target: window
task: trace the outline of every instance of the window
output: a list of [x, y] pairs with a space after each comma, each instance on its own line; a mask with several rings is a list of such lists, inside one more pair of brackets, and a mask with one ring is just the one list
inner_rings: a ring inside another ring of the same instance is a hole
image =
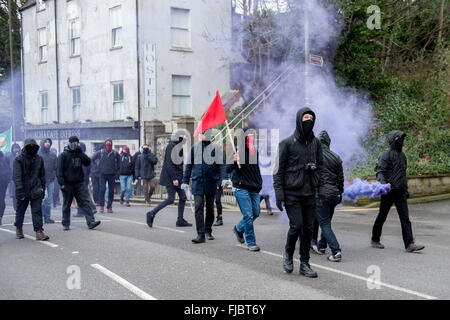
[[37, 10], [38, 12], [46, 9], [46, 5], [45, 0], [37, 0]]
[[46, 62], [47, 60], [47, 45], [46, 32], [46, 28], [40, 28], [42, 29], [38, 29], [38, 33], [39, 53], [39, 61], [42, 62]]
[[40, 100], [41, 118], [41, 123], [48, 123], [48, 93], [47, 91], [44, 91], [40, 92]]
[[173, 75], [172, 78], [172, 113], [181, 115], [182, 114], [186, 115], [191, 113], [191, 94], [190, 83], [191, 77], [187, 76]]
[[72, 89], [72, 106], [73, 122], [77, 122], [80, 121], [80, 108], [81, 104], [80, 87], [75, 87], [73, 88]]
[[177, 48], [190, 48], [191, 44], [190, 33], [189, 24], [190, 26], [190, 11], [186, 9], [171, 8], [171, 43], [172, 47]]
[[111, 7], [110, 12], [111, 34], [111, 48], [118, 48], [122, 47], [121, 32], [122, 34], [122, 15], [121, 6], [117, 6], [117, 7], [112, 8]]
[[123, 82], [112, 83], [113, 89], [113, 106], [114, 120], [120, 120], [124, 119], [125, 115], [124, 114], [124, 97], [123, 86]]
[[71, 56], [76, 56], [80, 55], [80, 26], [79, 19], [75, 19], [70, 22], [70, 36], [71, 42], [70, 40], [71, 52]]

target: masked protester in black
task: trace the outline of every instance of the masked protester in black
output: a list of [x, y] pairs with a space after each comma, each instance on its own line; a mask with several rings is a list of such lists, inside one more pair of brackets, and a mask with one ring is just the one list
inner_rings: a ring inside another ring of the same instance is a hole
[[95, 221], [86, 184], [84, 183], [85, 179], [83, 168], [83, 166], [89, 166], [91, 161], [89, 157], [83, 152], [79, 144], [79, 139], [75, 136], [69, 137], [69, 145], [65, 147], [63, 152], [59, 155], [58, 159], [57, 176], [63, 196], [63, 213], [62, 224], [65, 231], [70, 230], [70, 211], [73, 198], [75, 198], [78, 206], [84, 214], [89, 229], [93, 229], [100, 224], [100, 221]]
[[42, 202], [45, 192], [45, 173], [44, 162], [41, 156], [37, 154], [39, 147], [34, 139], [29, 138], [25, 140], [21, 154], [14, 159], [13, 168], [13, 178], [15, 185], [15, 193], [17, 200], [17, 208], [15, 224], [16, 228], [16, 238], [20, 239], [24, 238], [22, 228], [23, 226], [24, 216], [29, 203], [31, 208], [33, 227], [36, 234], [36, 240], [46, 241], [50, 238], [43, 233], [43, 225]]
[[[83, 165], [84, 183], [88, 192], [89, 200], [90, 204], [93, 214], [97, 213], [96, 207], [92, 199], [92, 197], [89, 191], [89, 186], [90, 180], [89, 180], [91, 169], [92, 162], [91, 160], [91, 164], [87, 166]], [[84, 217], [85, 214], [79, 206], [78, 206], [77, 210], [77, 214], [73, 215], [73, 217]], [[81, 142], [79, 143], [80, 147], [83, 153], [87, 152], [86, 151], [86, 147], [85, 143]]]
[[402, 151], [403, 144], [406, 134], [398, 130], [388, 133], [388, 139], [390, 148], [381, 153], [376, 168], [375, 168], [378, 181], [383, 184], [391, 183], [391, 191], [387, 194], [381, 196], [379, 212], [373, 227], [372, 234], [371, 245], [376, 248], [382, 249], [385, 247], [380, 243], [380, 239], [382, 232], [382, 228], [392, 205], [395, 204], [400, 219], [403, 239], [405, 248], [407, 252], [415, 252], [423, 249], [424, 245], [415, 245], [408, 210], [407, 199], [409, 196], [407, 185], [407, 178], [406, 174], [407, 162], [406, 156]]
[[2, 224], [2, 217], [3, 217], [6, 206], [5, 202], [6, 192], [7, 188], [12, 176], [12, 171], [10, 167], [9, 162], [5, 155], [4, 155], [2, 151], [0, 151], [0, 227]]
[[317, 277], [317, 273], [311, 269], [309, 264], [312, 233], [314, 218], [316, 189], [321, 185], [323, 159], [322, 150], [320, 142], [314, 135], [312, 130], [316, 117], [313, 111], [308, 108], [303, 108], [298, 111], [296, 118], [296, 129], [294, 134], [280, 142], [278, 149], [278, 158], [273, 177], [273, 182], [276, 199], [276, 204], [279, 210], [283, 212], [283, 203], [289, 219], [290, 228], [288, 232], [283, 261], [284, 270], [290, 274], [293, 270], [293, 257], [296, 243], [300, 238], [300, 274], [312, 278]]
[[[14, 160], [20, 153], [21, 152], [21, 148], [19, 144], [14, 143], [11, 148], [11, 152], [10, 152], [6, 154], [6, 158], [8, 159], [10, 165], [11, 171], [13, 170], [13, 166]], [[12, 200], [14, 211], [17, 211], [17, 201], [15, 195], [15, 188], [14, 181], [11, 177], [11, 180], [9, 188], [9, 193], [10, 197]]]

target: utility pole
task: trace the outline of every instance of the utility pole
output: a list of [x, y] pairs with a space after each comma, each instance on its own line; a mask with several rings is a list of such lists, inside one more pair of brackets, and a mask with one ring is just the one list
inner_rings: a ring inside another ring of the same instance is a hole
[[9, 26], [9, 33], [10, 55], [10, 70], [11, 84], [10, 99], [10, 103], [12, 115], [12, 139], [15, 143], [16, 142], [15, 137], [16, 139], [15, 130], [15, 115], [16, 111], [15, 108], [15, 104], [14, 97], [15, 99], [14, 85], [14, 81], [13, 60], [13, 49], [12, 28], [12, 9], [11, 0], [8, 0], [8, 4]]
[[304, 3], [304, 42], [304, 50], [305, 58], [304, 73], [305, 103], [305, 107], [309, 107], [309, 93], [308, 87], [309, 65], [309, 57], [310, 53], [309, 40], [309, 14], [310, 4], [309, 0], [305, 0]]

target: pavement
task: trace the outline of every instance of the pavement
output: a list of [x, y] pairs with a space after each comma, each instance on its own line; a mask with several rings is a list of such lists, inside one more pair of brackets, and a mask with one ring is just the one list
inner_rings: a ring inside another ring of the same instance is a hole
[[[343, 261], [339, 263], [328, 262], [326, 256], [311, 254], [311, 265], [318, 273], [318, 279], [310, 279], [299, 275], [298, 250], [295, 255], [294, 273], [286, 274], [282, 268], [281, 257], [288, 228], [288, 220], [284, 212], [270, 216], [263, 212], [255, 222], [256, 240], [263, 251], [251, 252], [236, 241], [232, 228], [242, 217], [237, 210], [223, 212], [224, 226], [212, 227], [215, 240], [195, 245], [190, 240], [196, 236], [195, 227], [175, 228], [177, 209], [173, 205], [157, 214], [152, 229], [145, 224], [145, 214], [149, 208], [137, 204], [130, 207], [114, 204], [114, 214], [95, 214], [102, 224], [94, 230], [89, 231], [83, 218], [72, 218], [71, 231], [62, 231], [60, 206], [52, 211], [52, 216], [58, 223], [45, 226], [45, 232], [51, 237], [49, 242], [35, 241], [29, 211], [25, 218], [24, 233], [30, 237], [20, 240], [15, 239], [14, 215], [11, 207], [7, 207], [0, 231], [0, 300], [21, 299], [53, 299], [85, 300], [109, 299], [128, 300], [144, 299], [171, 300], [291, 300], [348, 299], [376, 300], [381, 299], [450, 299], [450, 277], [448, 273], [450, 262], [450, 199], [431, 203], [410, 205], [410, 215], [416, 242], [426, 246], [422, 253], [406, 253], [403, 246], [399, 220], [394, 207], [391, 211], [383, 231], [382, 242], [387, 246], [384, 250], [370, 248], [370, 232], [378, 209], [364, 208], [338, 207], [333, 222], [333, 228], [342, 247]], [[194, 224], [194, 216], [187, 204], [185, 211], [185, 219]]]

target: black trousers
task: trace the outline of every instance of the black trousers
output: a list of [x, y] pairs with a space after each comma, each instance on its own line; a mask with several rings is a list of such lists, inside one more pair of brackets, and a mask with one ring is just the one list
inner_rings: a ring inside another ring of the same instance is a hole
[[105, 206], [105, 199], [106, 183], [108, 183], [108, 192], [109, 190], [108, 196], [107, 209], [112, 208], [112, 204], [114, 199], [115, 176], [116, 175], [110, 175], [102, 175], [104, 174], [100, 175], [100, 196], [99, 194], [100, 200], [100, 206], [103, 207]]
[[155, 215], [161, 210], [167, 206], [173, 204], [175, 200], [175, 194], [177, 193], [179, 197], [178, 208], [178, 221], [182, 222], [181, 221], [185, 218], [183, 218], [185, 205], [187, 199], [184, 190], [183, 190], [179, 187], [175, 187], [172, 185], [168, 185], [170, 186], [166, 186], [166, 187], [168, 194], [168, 198], [158, 205], [152, 210], [148, 213]]
[[317, 244], [318, 239], [319, 227], [319, 223], [316, 217], [315, 216], [313, 226], [313, 230], [312, 241]]
[[88, 191], [86, 185], [82, 182], [77, 183], [66, 183], [64, 192], [62, 190], [63, 198], [62, 226], [70, 226], [70, 215], [71, 205], [74, 198], [75, 198], [79, 209], [82, 211], [85, 216], [86, 222], [89, 225], [95, 222], [90, 202]]
[[[93, 212], [96, 208], [96, 207], [93, 201], [90, 193], [89, 190], [88, 184], [84, 183], [85, 187], [86, 188], [89, 200], [90, 206]], [[79, 215], [86, 215], [87, 213], [83, 211], [77, 203], [77, 208], [78, 206], [77, 213]]]
[[223, 192], [223, 187], [219, 187], [216, 192], [215, 199], [216, 206], [217, 210], [217, 219], [222, 218], [222, 206], [221, 199]]
[[100, 204], [100, 176], [91, 176], [92, 183], [93, 199], [94, 201], [97, 205]]
[[315, 196], [306, 196], [308, 197], [301, 196], [285, 195], [285, 206], [289, 221], [289, 225], [290, 227], [287, 236], [285, 249], [288, 255], [292, 256], [295, 250], [296, 242], [300, 239], [300, 261], [304, 262], [308, 262], [310, 258], [311, 241], [313, 232], [313, 227], [315, 216]]
[[6, 194], [7, 189], [9, 181], [0, 181], [0, 219], [3, 217], [6, 206], [5, 200]]
[[29, 203], [31, 207], [32, 220], [33, 226], [35, 232], [42, 231], [43, 229], [42, 199], [42, 198], [31, 200], [28, 197], [23, 200], [17, 200], [17, 209], [16, 214], [15, 225], [17, 229], [22, 229], [24, 220], [25, 213], [28, 207]]
[[[205, 232], [212, 233], [212, 225], [214, 221], [214, 206], [215, 194], [210, 195], [194, 195], [195, 203], [195, 216], [197, 233], [204, 236]], [[204, 211], [205, 203], [206, 201], [206, 216]]]
[[382, 232], [383, 225], [386, 220], [388, 214], [393, 204], [395, 204], [400, 220], [401, 224], [402, 234], [403, 239], [405, 248], [409, 247], [409, 244], [413, 242], [413, 236], [411, 223], [409, 219], [409, 213], [408, 209], [407, 200], [406, 190], [400, 189], [395, 190], [391, 190], [388, 194], [381, 196], [381, 200], [380, 205], [379, 212], [374, 224], [372, 232], [372, 241], [379, 242]]

